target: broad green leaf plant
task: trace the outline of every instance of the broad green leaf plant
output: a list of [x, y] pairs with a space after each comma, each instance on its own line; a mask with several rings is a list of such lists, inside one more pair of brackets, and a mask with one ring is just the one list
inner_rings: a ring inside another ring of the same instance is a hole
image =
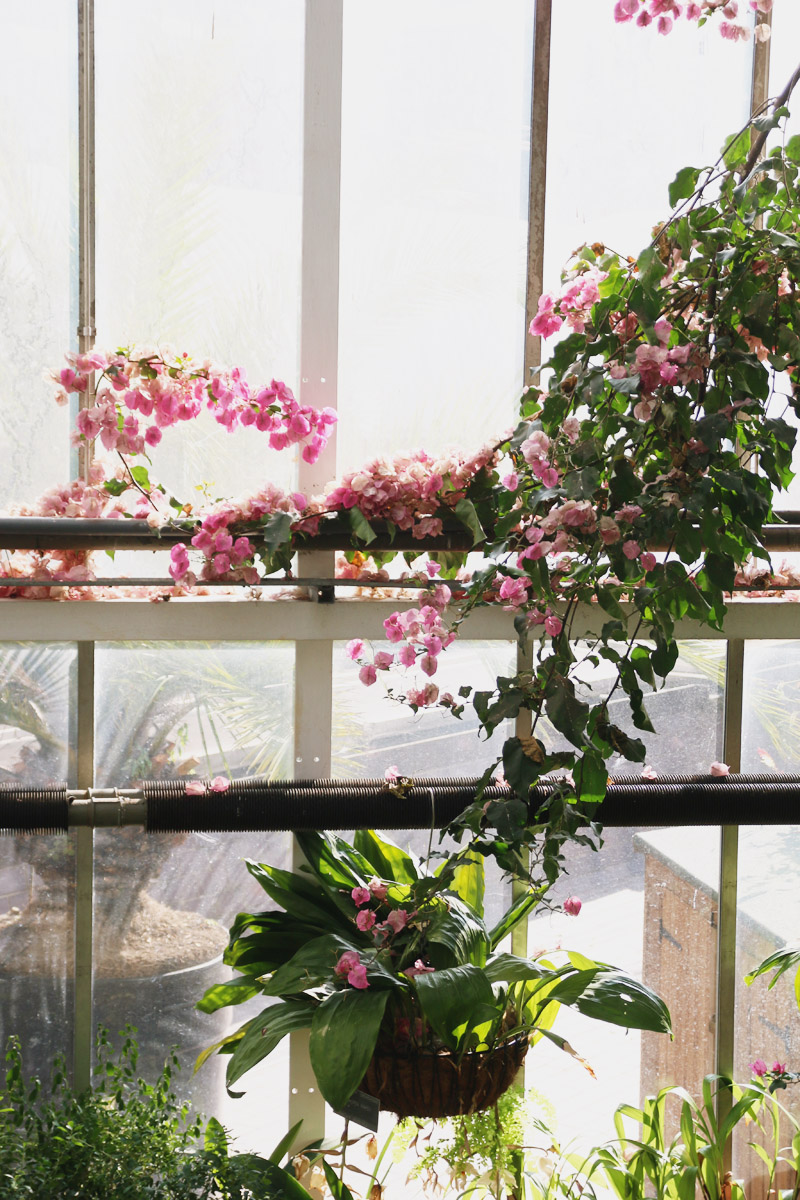
[[469, 1051], [487, 1050], [516, 1038], [547, 1038], [574, 1054], [552, 1027], [561, 1004], [570, 1006], [589, 1017], [623, 1026], [670, 1033], [667, 1007], [649, 989], [614, 968], [571, 951], [562, 962], [527, 959], [499, 950], [499, 944], [517, 921], [524, 919], [539, 899], [533, 890], [489, 929], [483, 915], [483, 858], [460, 853], [444, 858], [435, 870], [371, 830], [356, 831], [352, 844], [330, 834], [305, 833], [297, 835], [307, 863], [297, 873], [250, 861], [247, 868], [278, 909], [237, 916], [224, 959], [240, 978], [210, 987], [197, 1007], [208, 1013], [261, 996], [270, 997], [262, 1012], [199, 1056], [198, 1066], [215, 1050], [228, 1055], [227, 1084], [230, 1090], [248, 1070], [272, 1052], [286, 1034], [303, 1027], [310, 1030], [310, 1058], [322, 1095], [335, 1108], [342, 1108], [361, 1083], [376, 1047], [388, 1045], [406, 1054], [449, 1052], [458, 1057]]

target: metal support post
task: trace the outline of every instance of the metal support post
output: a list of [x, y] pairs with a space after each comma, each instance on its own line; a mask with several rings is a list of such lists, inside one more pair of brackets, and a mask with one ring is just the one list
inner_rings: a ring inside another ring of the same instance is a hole
[[[90, 1085], [91, 1077], [93, 1034], [93, 912], [94, 830], [90, 826], [73, 830], [76, 847], [75, 867], [76, 875], [75, 928], [73, 1077], [76, 1091], [82, 1091]], [[79, 642], [78, 646], [77, 679], [77, 786], [84, 789], [92, 788], [94, 780], [94, 642]]]
[[[715, 1069], [718, 1074], [733, 1078], [735, 1039], [736, 961], [738, 870], [738, 825], [722, 825], [720, 833], [720, 869], [717, 956], [716, 1055]], [[743, 696], [744, 640], [737, 639], [728, 641], [725, 672], [724, 759], [733, 773], [739, 773], [741, 768], [741, 735]], [[731, 1108], [732, 1096], [728, 1089], [720, 1089], [717, 1095], [717, 1120], [722, 1121]], [[725, 1147], [725, 1171], [731, 1170], [731, 1144]]]

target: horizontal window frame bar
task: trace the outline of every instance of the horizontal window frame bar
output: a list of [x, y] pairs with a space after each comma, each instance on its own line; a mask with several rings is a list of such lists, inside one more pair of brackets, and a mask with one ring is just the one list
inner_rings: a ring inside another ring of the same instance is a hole
[[[383, 622], [391, 613], [413, 606], [413, 600], [343, 598], [334, 603], [312, 602], [306, 599], [218, 600], [187, 596], [159, 603], [143, 600], [112, 600], [101, 602], [0, 599], [0, 640], [4, 642], [191, 642], [346, 641], [356, 637], [382, 641], [385, 635]], [[798, 641], [798, 603], [780, 598], [753, 598], [730, 601], [723, 629], [716, 629], [686, 618], [675, 621], [675, 639], [681, 641], [725, 641], [739, 638], [751, 641]], [[462, 641], [516, 641], [512, 613], [494, 605], [473, 611], [461, 636]], [[572, 625], [573, 641], [598, 634], [607, 617], [598, 606], [580, 605]], [[622, 606], [626, 616], [637, 616], [632, 605]], [[541, 636], [541, 629], [533, 628], [530, 637]]]

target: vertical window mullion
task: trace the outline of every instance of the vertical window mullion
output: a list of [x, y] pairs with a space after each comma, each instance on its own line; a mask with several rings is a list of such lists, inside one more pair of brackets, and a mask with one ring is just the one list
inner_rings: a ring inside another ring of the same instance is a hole
[[[300, 398], [303, 405], [337, 408], [342, 70], [343, 0], [306, 0], [304, 75], [302, 252], [301, 281]], [[332, 642], [315, 640], [296, 642], [295, 679], [295, 776], [304, 778], [331, 776]], [[303, 1120], [303, 1141], [324, 1135], [325, 1107], [309, 1063], [307, 1032], [290, 1034], [289, 1097], [289, 1125]], [[332, 436], [315, 465], [299, 461], [298, 488], [309, 497], [319, 492], [336, 473], [336, 436]], [[299, 554], [299, 575], [334, 576], [334, 553], [317, 551]], [[293, 843], [293, 863], [300, 862], [299, 848]]]

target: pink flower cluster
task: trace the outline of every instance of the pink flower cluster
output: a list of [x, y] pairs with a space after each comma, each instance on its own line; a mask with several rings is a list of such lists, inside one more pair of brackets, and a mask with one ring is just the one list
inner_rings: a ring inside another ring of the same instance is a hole
[[332, 511], [348, 510], [357, 506], [367, 520], [378, 518], [390, 520], [402, 530], [410, 530], [413, 537], [420, 538], [439, 535], [442, 529], [441, 519], [434, 515], [442, 506], [453, 507], [463, 497], [466, 488], [479, 472], [493, 466], [499, 457], [494, 446], [484, 446], [472, 457], [454, 453], [436, 458], [422, 451], [389, 459], [382, 457], [376, 458], [357, 471], [347, 473], [342, 480], [325, 498], [325, 507]]
[[230, 432], [238, 426], [252, 426], [269, 435], [269, 446], [277, 451], [303, 441], [302, 457], [311, 464], [316, 461], [327, 442], [330, 430], [338, 418], [334, 410], [300, 405], [287, 385], [275, 380], [258, 390], [250, 387], [242, 368], [220, 368], [207, 361], [197, 367], [187, 354], [171, 359], [154, 352], [137, 355], [125, 349], [110, 355], [97, 350], [87, 354], [66, 356], [69, 366], [51, 376], [58, 386], [56, 400], [64, 404], [69, 392], [86, 392], [92, 372], [101, 371], [94, 404], [78, 413], [74, 440], [92, 442], [98, 438], [107, 450], [136, 456], [159, 444], [164, 428], [197, 418], [203, 409], [209, 410], [216, 421]]
[[368, 887], [358, 886], [351, 890], [351, 897], [358, 910], [355, 917], [355, 923], [360, 932], [371, 932], [376, 946], [382, 947], [409, 925], [417, 913], [408, 911], [403, 908], [390, 908], [385, 919], [380, 921], [375, 910], [368, 907], [373, 901], [385, 905], [389, 886], [385, 881], [373, 877], [369, 880]]
[[[259, 575], [254, 563], [255, 549], [250, 538], [243, 536], [234, 538], [227, 527], [242, 523], [258, 523], [274, 513], [285, 512], [295, 517], [310, 507], [303, 493], [286, 494], [279, 488], [269, 483], [254, 493], [219, 505], [204, 517], [191, 539], [191, 546], [204, 556], [201, 578], [205, 580], [219, 579], [242, 580], [251, 585], [258, 582]], [[185, 586], [193, 586], [197, 581], [197, 576], [191, 569], [188, 546], [184, 543], [178, 543], [172, 546], [169, 572], [175, 581]]]
[[[749, 36], [749, 28], [735, 21], [740, 15], [740, 0], [691, 0], [687, 3], [679, 3], [675, 0], [614, 0], [614, 18], [617, 23], [626, 23], [634, 20], [638, 27], [645, 27], [655, 22], [659, 34], [666, 35], [670, 33], [676, 20], [682, 18], [695, 23], [717, 13], [723, 15], [719, 27], [720, 34], [729, 41], [746, 40]], [[772, 10], [773, 0], [748, 0], [747, 7], [751, 12], [767, 14]], [[760, 22], [755, 28], [755, 40], [766, 41], [770, 36], [770, 25]]]
[[546, 338], [558, 332], [566, 322], [573, 331], [580, 333], [584, 332], [590, 309], [599, 299], [598, 284], [608, 277], [606, 273], [593, 266], [586, 265], [579, 270], [559, 297], [546, 293], [541, 296], [538, 303], [538, 310], [529, 327], [529, 334]]
[[786, 1073], [786, 1064], [776, 1060], [770, 1068], [763, 1059], [757, 1059], [749, 1065], [753, 1074], [760, 1078], [768, 1074], [780, 1075]]
[[[451, 597], [451, 589], [444, 584], [438, 584], [424, 596], [425, 602], [419, 607], [393, 613], [383, 621], [387, 641], [400, 647], [394, 652], [383, 650], [375, 651], [370, 662], [366, 657], [366, 648], [363, 639], [353, 639], [346, 645], [346, 651], [351, 660], [360, 664], [359, 679], [368, 687], [377, 682], [377, 671], [387, 671], [397, 664], [406, 668], [417, 667], [430, 678], [438, 670], [438, 656], [455, 640], [456, 634], [443, 623], [443, 615]], [[417, 708], [428, 707], [439, 701], [439, 687], [430, 681], [421, 688], [411, 687], [407, 689], [406, 698], [409, 704]], [[440, 703], [452, 708], [456, 701], [446, 692]]]
[[348, 982], [352, 987], [363, 990], [369, 987], [366, 967], [361, 961], [357, 951], [346, 951], [341, 955], [334, 968], [335, 975], [346, 976]]

